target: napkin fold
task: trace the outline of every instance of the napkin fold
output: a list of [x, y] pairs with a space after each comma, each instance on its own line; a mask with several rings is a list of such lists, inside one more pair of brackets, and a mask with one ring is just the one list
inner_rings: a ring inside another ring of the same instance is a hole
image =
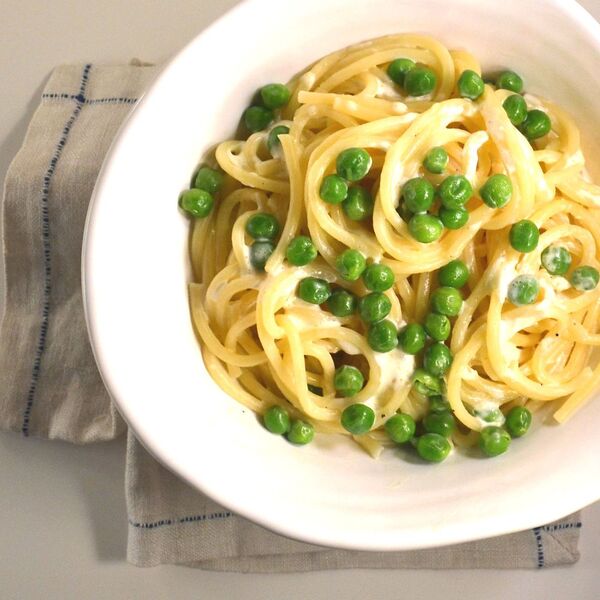
[[[93, 358], [85, 325], [81, 291], [80, 254], [87, 207], [102, 161], [121, 123], [157, 73], [157, 68], [138, 63], [114, 66], [68, 65], [56, 68], [49, 79], [22, 146], [7, 172], [3, 204], [6, 308], [0, 327], [0, 428], [34, 436], [83, 443], [113, 439], [127, 430], [104, 387]], [[537, 568], [577, 562], [581, 522], [579, 512], [555, 523], [514, 534], [442, 548], [405, 552], [359, 552], [325, 548], [285, 538], [243, 519], [185, 484], [151, 457], [129, 431], [126, 467], [126, 490], [128, 514], [128, 560], [136, 565], [181, 564], [221, 571], [283, 572], [349, 568]]]

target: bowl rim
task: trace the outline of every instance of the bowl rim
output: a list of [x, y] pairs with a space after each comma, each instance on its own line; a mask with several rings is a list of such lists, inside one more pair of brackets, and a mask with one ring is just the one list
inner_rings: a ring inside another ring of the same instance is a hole
[[[123, 145], [128, 131], [141, 115], [152, 92], [160, 85], [173, 65], [196, 44], [198, 40], [209, 32], [219, 28], [250, 6], [263, 4], [265, 0], [242, 0], [197, 34], [162, 66], [136, 104], [120, 126], [104, 158], [88, 207], [82, 243], [81, 268], [82, 293], [86, 325], [94, 357], [103, 382], [117, 409], [142, 445], [155, 459], [190, 485], [231, 510], [237, 515], [248, 519], [275, 533], [312, 544], [349, 550], [394, 551], [438, 547], [521, 531], [558, 519], [600, 499], [600, 486], [591, 486], [574, 501], [562, 503], [559, 511], [553, 510], [552, 505], [538, 507], [535, 517], [516, 515], [509, 528], [504, 521], [490, 523], [486, 518], [475, 519], [464, 531], [438, 529], [434, 535], [413, 540], [407, 545], [402, 539], [390, 544], [372, 543], [365, 539], [355, 540], [333, 538], [314, 529], [308, 531], [294, 524], [275, 522], [269, 519], [259, 510], [251, 509], [241, 500], [223, 496], [218, 489], [208, 488], [197, 480], [192, 479], [170, 454], [163, 452], [153, 437], [136, 418], [135, 412], [121, 395], [111, 373], [110, 362], [101, 350], [98, 338], [98, 330], [101, 325], [96, 318], [94, 307], [97, 300], [93, 282], [92, 255], [92, 231], [94, 227], [94, 214], [103, 195], [105, 185], [110, 173], [113, 159]], [[545, 0], [553, 7], [575, 23], [585, 33], [600, 54], [600, 23], [582, 6], [575, 0]], [[478, 533], [484, 522], [483, 533]]]

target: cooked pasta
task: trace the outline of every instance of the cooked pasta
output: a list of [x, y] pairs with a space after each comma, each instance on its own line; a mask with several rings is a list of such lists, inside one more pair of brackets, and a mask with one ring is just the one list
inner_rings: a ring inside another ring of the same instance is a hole
[[424, 460], [441, 461], [453, 445], [479, 445], [487, 456], [499, 454], [528, 429], [531, 414], [547, 405], [557, 421], [564, 422], [588, 400], [600, 382], [600, 366], [594, 366], [592, 351], [600, 344], [598, 282], [600, 231], [600, 189], [587, 176], [577, 127], [566, 113], [552, 102], [521, 92], [521, 78], [509, 71], [485, 85], [476, 58], [464, 50], [450, 50], [426, 35], [399, 34], [361, 43], [321, 58], [284, 86], [275, 84], [262, 88], [262, 103], [245, 112], [248, 139], [225, 141], [217, 147], [214, 160], [225, 174], [204, 166], [193, 189], [183, 193], [179, 204], [193, 216], [190, 250], [194, 281], [190, 285], [191, 312], [208, 372], [225, 392], [263, 417], [268, 428], [299, 444], [311, 440], [313, 431], [350, 435], [374, 457], [386, 446], [411, 440]]

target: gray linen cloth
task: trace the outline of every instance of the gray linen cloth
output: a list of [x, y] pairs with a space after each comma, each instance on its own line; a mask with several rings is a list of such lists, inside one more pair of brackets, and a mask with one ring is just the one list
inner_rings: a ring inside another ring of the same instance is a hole
[[[114, 439], [126, 429], [104, 388], [93, 359], [85, 327], [80, 282], [80, 254], [86, 210], [101, 163], [118, 128], [157, 71], [152, 67], [135, 64], [124, 66], [71, 65], [57, 68], [49, 79], [22, 146], [7, 174], [4, 197], [4, 251], [6, 266], [6, 309], [0, 328], [0, 428], [34, 436], [80, 443]], [[352, 552], [314, 546], [278, 536], [230, 512], [189, 487], [152, 458], [130, 433], [127, 448], [126, 487], [129, 532], [128, 557], [134, 565], [149, 566], [165, 563], [185, 564], [215, 570], [274, 572], [350, 568], [537, 568], [577, 562], [581, 522], [579, 512], [552, 524], [501, 537], [435, 549], [406, 552]]]

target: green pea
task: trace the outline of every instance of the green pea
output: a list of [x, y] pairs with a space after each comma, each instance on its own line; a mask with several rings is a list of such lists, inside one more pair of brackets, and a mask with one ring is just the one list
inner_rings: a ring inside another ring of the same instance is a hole
[[353, 435], [361, 435], [367, 433], [373, 425], [375, 420], [375, 413], [371, 408], [363, 404], [353, 404], [346, 407], [343, 411], [341, 417], [341, 423], [343, 427]]
[[442, 267], [438, 272], [438, 280], [441, 286], [460, 288], [464, 286], [469, 280], [469, 270], [466, 264], [462, 260], [456, 259], [451, 261]]
[[405, 74], [404, 87], [406, 92], [409, 96], [418, 97], [432, 93], [435, 89], [437, 82], [437, 77], [434, 71], [429, 68], [416, 66]]
[[423, 426], [426, 432], [439, 434], [445, 437], [450, 437], [455, 428], [455, 420], [453, 414], [449, 411], [441, 411], [439, 412], [434, 412], [430, 413], [423, 418]]
[[329, 310], [334, 316], [341, 317], [349, 316], [355, 313], [357, 308], [357, 299], [355, 295], [343, 289], [340, 289], [333, 292], [327, 301], [327, 306]]
[[443, 225], [440, 219], [436, 216], [425, 213], [421, 213], [413, 215], [408, 223], [408, 228], [410, 233], [414, 239], [421, 243], [431, 243], [439, 239], [443, 232]]
[[472, 197], [473, 191], [472, 187], [468, 179], [462, 175], [451, 175], [444, 179], [438, 188], [437, 192], [441, 202], [444, 207], [450, 209], [459, 209], [463, 208], [466, 202]]
[[243, 117], [247, 129], [252, 132], [257, 132], [264, 129], [273, 121], [274, 117], [273, 111], [268, 108], [261, 106], [251, 106], [245, 110]]
[[429, 313], [425, 320], [424, 326], [425, 330], [430, 337], [437, 341], [445, 341], [450, 336], [451, 330], [451, 324], [449, 318], [445, 315], [434, 313]]
[[336, 169], [339, 176], [349, 181], [357, 181], [365, 177], [369, 171], [372, 165], [372, 159], [368, 152], [361, 148], [348, 148], [340, 153], [336, 160]]
[[322, 397], [323, 395], [323, 390], [321, 387], [310, 384], [307, 384], [307, 387], [310, 392], [314, 394]]
[[260, 93], [263, 102], [266, 107], [270, 109], [279, 109], [287, 104], [291, 95], [289, 90], [286, 85], [278, 83], [273, 83], [265, 85], [261, 88]]
[[347, 281], [354, 281], [358, 280], [366, 269], [366, 259], [359, 251], [352, 249], [347, 249], [336, 258], [336, 267], [342, 278]]
[[313, 277], [308, 277], [301, 280], [298, 286], [298, 296], [305, 301], [314, 304], [321, 304], [327, 301], [331, 294], [331, 289], [329, 283], [325, 280]]
[[426, 179], [422, 177], [417, 177], [409, 180], [405, 183], [402, 189], [402, 198], [407, 209], [412, 212], [420, 212], [427, 211], [433, 203], [435, 192], [433, 185]]
[[500, 208], [504, 206], [510, 201], [512, 194], [512, 184], [510, 178], [503, 174], [495, 174], [488, 178], [485, 184], [480, 188], [479, 193], [484, 203], [491, 208]]
[[195, 177], [194, 184], [194, 188], [200, 189], [214, 195], [219, 191], [223, 184], [224, 180], [224, 174], [220, 171], [211, 168], [203, 165], [198, 171]]
[[252, 238], [264, 240], [264, 239], [271, 240], [275, 239], [279, 232], [280, 227], [276, 218], [271, 213], [256, 213], [249, 218], [246, 223], [245, 230]]
[[443, 376], [449, 369], [452, 363], [453, 359], [451, 352], [447, 346], [442, 342], [435, 342], [425, 350], [423, 361], [423, 366], [428, 372], [437, 377]]
[[501, 427], [493, 426], [489, 426], [480, 431], [479, 446], [480, 448], [486, 456], [493, 457], [497, 456], [507, 451], [510, 445], [511, 439], [509, 433]]
[[511, 228], [509, 234], [509, 239], [512, 247], [519, 252], [527, 253], [532, 251], [537, 247], [539, 239], [539, 231], [536, 225], [531, 221], [525, 219], [514, 223]]
[[205, 190], [193, 188], [182, 192], [179, 198], [179, 205], [181, 209], [189, 215], [196, 218], [204, 218], [210, 214], [214, 205], [214, 200], [211, 194]]
[[394, 415], [385, 422], [384, 428], [389, 438], [396, 443], [399, 444], [405, 443], [411, 440], [415, 434], [416, 428], [416, 424], [413, 418], [407, 414], [401, 413]]
[[368, 324], [374, 323], [387, 317], [391, 310], [392, 305], [390, 300], [384, 293], [378, 292], [372, 292], [361, 298], [358, 303], [358, 308], [361, 319]]
[[419, 323], [412, 323], [405, 326], [400, 332], [398, 336], [398, 343], [402, 351], [406, 354], [414, 355], [420, 352], [424, 348], [426, 340], [426, 336], [424, 328]]
[[416, 449], [421, 458], [429, 462], [438, 463], [446, 459], [451, 449], [451, 445], [447, 438], [436, 433], [427, 433], [418, 438]]
[[437, 396], [441, 394], [442, 390], [442, 381], [421, 368], [417, 368], [414, 373], [411, 380], [414, 388], [420, 394], [427, 396]]
[[526, 434], [529, 429], [532, 422], [532, 414], [527, 408], [519, 406], [514, 406], [509, 412], [506, 417], [506, 422], [505, 424], [508, 431], [512, 437], [521, 437]]
[[431, 298], [431, 305], [433, 310], [438, 313], [449, 317], [453, 317], [458, 315], [462, 307], [463, 302], [461, 293], [454, 287], [443, 286], [434, 291]]
[[470, 274], [468, 268], [464, 262], [458, 259], [456, 259], [451, 261], [439, 270], [438, 275], [438, 280], [440, 285], [449, 287], [460, 288], [464, 286], [468, 281]]
[[409, 222], [413, 215], [413, 214], [406, 206], [404, 202], [400, 202], [396, 210], [402, 219], [407, 223]]
[[253, 242], [250, 248], [250, 261], [254, 269], [260, 271], [264, 271], [266, 263], [272, 254], [275, 248], [274, 244], [269, 240], [258, 240]]
[[316, 247], [310, 238], [306, 236], [297, 236], [291, 240], [286, 250], [286, 258], [293, 266], [304, 266], [315, 260], [318, 254]]
[[528, 275], [521, 275], [512, 280], [513, 281], [509, 284], [507, 294], [509, 299], [515, 306], [519, 306], [531, 304], [535, 302], [539, 294], [539, 285], [535, 277]]
[[599, 281], [599, 274], [598, 270], [591, 266], [584, 265], [577, 268], [572, 272], [570, 279], [572, 286], [579, 291], [589, 291], [595, 289]]
[[387, 265], [375, 263], [366, 267], [362, 275], [363, 282], [368, 290], [378, 292], [383, 292], [389, 289], [393, 286], [395, 279], [393, 272]]
[[484, 83], [479, 74], [472, 70], [465, 70], [460, 76], [457, 83], [458, 90], [461, 97], [468, 98], [472, 100], [475, 100], [483, 94], [484, 90]]
[[281, 147], [281, 143], [278, 136], [289, 134], [290, 130], [288, 126], [279, 125], [272, 128], [268, 135], [267, 140], [267, 147], [271, 155], [274, 156], [275, 152]]
[[450, 404], [440, 395], [435, 396], [431, 396], [428, 398], [429, 402], [429, 413], [447, 412], [451, 410]]
[[370, 325], [367, 334], [367, 340], [370, 347], [377, 352], [388, 352], [396, 348], [398, 343], [397, 336], [398, 334], [397, 329], [394, 323], [388, 320], [382, 320]]
[[518, 126], [522, 124], [527, 115], [527, 105], [525, 99], [521, 96], [517, 94], [514, 94], [507, 97], [503, 103], [503, 107], [506, 112], [509, 119], [513, 125]]
[[413, 60], [406, 58], [397, 58], [388, 65], [387, 72], [388, 76], [398, 85], [404, 85], [405, 78], [406, 74], [416, 66], [416, 64]]
[[517, 93], [515, 94], [520, 94], [523, 89], [523, 81], [521, 77], [516, 73], [512, 71], [508, 70], [501, 73], [498, 77], [496, 81], [496, 86], [501, 89], [505, 89]]
[[364, 384], [364, 377], [360, 370], [353, 366], [347, 365], [343, 365], [336, 369], [334, 376], [334, 387], [343, 397], [350, 397], [356, 395], [362, 388]]
[[352, 220], [357, 221], [361, 221], [367, 218], [373, 214], [374, 202], [372, 197], [369, 191], [363, 187], [359, 186], [352, 186], [348, 191], [347, 197], [342, 203], [342, 208], [345, 214]]
[[528, 140], [533, 140], [546, 136], [551, 130], [551, 122], [548, 114], [543, 111], [536, 109], [528, 111], [527, 115], [521, 126], [521, 130]]
[[562, 275], [566, 274], [570, 267], [572, 260], [570, 253], [565, 247], [559, 246], [550, 246], [545, 248], [541, 255], [541, 262], [544, 268], [552, 275]]
[[446, 168], [449, 161], [449, 157], [448, 154], [444, 148], [440, 146], [431, 148], [427, 153], [423, 162], [424, 168], [431, 173], [436, 174], [441, 174]]
[[267, 430], [272, 433], [280, 435], [287, 433], [290, 429], [290, 418], [288, 412], [282, 407], [275, 405], [266, 410], [263, 416], [263, 422]]
[[309, 423], [299, 420], [294, 420], [291, 424], [290, 430], [287, 434], [287, 438], [292, 444], [303, 445], [310, 443], [314, 437], [314, 427]]
[[348, 192], [348, 185], [345, 180], [337, 175], [328, 175], [324, 178], [320, 188], [320, 195], [321, 199], [330, 204], [341, 204], [347, 196]]
[[467, 210], [463, 208], [455, 209], [449, 209], [442, 206], [439, 211], [439, 217], [443, 225], [447, 228], [453, 230], [459, 229], [466, 225], [469, 219], [469, 214]]

